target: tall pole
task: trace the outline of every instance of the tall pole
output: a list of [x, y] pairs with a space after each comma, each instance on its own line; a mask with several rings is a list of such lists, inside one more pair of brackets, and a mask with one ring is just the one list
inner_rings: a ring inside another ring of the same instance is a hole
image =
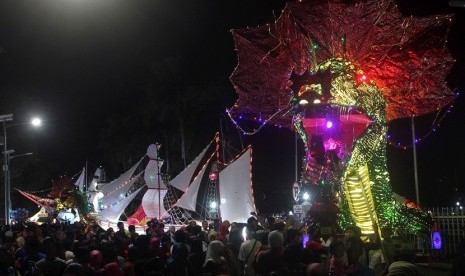
[[293, 132], [295, 133], [295, 183], [298, 183], [298, 141], [297, 132]]
[[5, 218], [5, 224], [9, 226], [9, 205], [8, 196], [9, 198], [8, 191], [8, 176], [9, 172], [8, 167], [8, 162], [7, 143], [6, 120], [3, 120], [4, 141], [4, 152], [3, 150], [4, 156], [4, 164], [3, 168], [4, 174], [4, 186], [5, 206], [5, 210], [4, 214]]
[[160, 175], [160, 171], [159, 160], [160, 162], [159, 153], [159, 148], [158, 143], [154, 143], [156, 144], [155, 149], [156, 147], [156, 153], [157, 157], [156, 162], [157, 170], [157, 174], [158, 192], [158, 208], [159, 214], [158, 218], [161, 219], [161, 204], [162, 206], [161, 197], [161, 192]]
[[416, 202], [418, 205], [420, 204], [419, 189], [418, 177], [417, 164], [416, 143], [415, 130], [414, 117], [413, 115], [411, 118], [412, 143], [413, 154], [414, 170], [415, 192], [416, 192]]

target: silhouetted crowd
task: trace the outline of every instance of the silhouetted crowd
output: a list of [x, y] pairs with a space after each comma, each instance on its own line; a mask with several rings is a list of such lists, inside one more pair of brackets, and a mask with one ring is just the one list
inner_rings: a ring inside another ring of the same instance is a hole
[[[226, 220], [219, 222], [202, 221], [200, 226], [194, 220], [179, 229], [154, 220], [150, 222], [144, 234], [137, 234], [134, 226], [130, 226], [126, 230], [124, 223], [118, 223], [117, 229], [110, 228], [106, 231], [96, 225], [86, 227], [80, 223], [70, 224], [51, 223], [3, 226], [1, 230], [0, 275], [109, 275], [113, 276], [126, 275], [252, 275], [362, 275], [421, 275], [417, 267], [407, 259], [396, 256], [389, 229], [383, 230], [383, 241], [362, 242], [360, 228], [349, 226], [341, 236], [330, 232], [323, 235], [321, 230], [307, 234], [305, 229], [300, 226], [278, 221], [271, 216], [260, 224], [255, 216], [251, 216], [246, 223], [231, 223]], [[308, 236], [308, 240], [302, 240], [303, 235]]]

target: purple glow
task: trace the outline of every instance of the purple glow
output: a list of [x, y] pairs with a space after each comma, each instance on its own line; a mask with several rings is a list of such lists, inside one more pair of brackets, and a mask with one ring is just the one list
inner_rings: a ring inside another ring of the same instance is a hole
[[442, 249], [442, 237], [440, 232], [436, 231], [432, 233], [432, 243], [433, 249], [439, 250]]
[[326, 128], [329, 128], [327, 129], [332, 128], [333, 124], [331, 121], [327, 121], [326, 124]]
[[242, 119], [242, 115], [241, 116], [240, 114], [239, 119]]

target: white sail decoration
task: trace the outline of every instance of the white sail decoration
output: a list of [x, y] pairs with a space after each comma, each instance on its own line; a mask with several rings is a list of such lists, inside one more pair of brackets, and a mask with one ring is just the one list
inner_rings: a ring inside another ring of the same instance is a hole
[[184, 193], [173, 206], [175, 206], [183, 208], [188, 210], [195, 211], [196, 209], [196, 205], [199, 187], [200, 187], [201, 181], [206, 170], [207, 166], [210, 162], [209, 162], [213, 156], [212, 154], [209, 159], [203, 166], [201, 170]]
[[142, 187], [141, 187], [128, 196], [116, 203], [116, 204], [109, 206], [99, 214], [102, 219], [112, 222], [118, 222], [119, 218], [125, 209], [129, 204], [142, 189]]
[[111, 192], [113, 192], [126, 183], [128, 183], [135, 171], [139, 165], [143, 158], [142, 158], [127, 171], [119, 177], [111, 182], [104, 185], [101, 189], [104, 195], [108, 194]]
[[143, 172], [140, 172], [140, 173], [132, 178], [127, 182], [123, 183], [120, 187], [116, 187], [115, 190], [111, 191], [107, 194], [103, 194], [103, 196], [99, 200], [100, 205], [107, 206], [109, 206], [117, 202], [126, 197], [126, 195], [131, 188], [135, 182], [135, 181], [139, 179]]
[[148, 218], [154, 218], [163, 217], [167, 215], [168, 214], [166, 210], [163, 205], [163, 200], [166, 194], [167, 194], [167, 190], [149, 189], [147, 189], [147, 190], [143, 197], [142, 201], [142, 205], [145, 213]]
[[241, 156], [231, 163], [219, 173], [219, 183], [220, 187], [219, 191], [220, 197], [220, 206], [221, 216], [223, 220], [228, 220], [231, 222], [246, 222], [249, 217], [251, 212], [256, 212], [252, 189], [251, 168], [251, 150], [249, 147]]
[[94, 174], [90, 184], [88, 188], [89, 193], [90, 192], [94, 192], [97, 191], [97, 185], [102, 177], [102, 170], [101, 168], [97, 168]]
[[208, 149], [210, 147], [211, 143], [207, 145], [207, 146], [194, 160], [194, 161], [186, 167], [183, 171], [170, 181], [170, 185], [184, 192], [187, 190], [194, 174], [199, 165]]
[[163, 182], [160, 174], [160, 170], [163, 164], [163, 160], [156, 159], [158, 160], [150, 160], [147, 165], [145, 169], [144, 178], [146, 184], [149, 189], [167, 189], [167, 188]]
[[78, 187], [81, 192], [83, 192], [84, 188], [85, 180], [85, 168], [83, 168], [79, 177], [74, 184], [74, 185]]

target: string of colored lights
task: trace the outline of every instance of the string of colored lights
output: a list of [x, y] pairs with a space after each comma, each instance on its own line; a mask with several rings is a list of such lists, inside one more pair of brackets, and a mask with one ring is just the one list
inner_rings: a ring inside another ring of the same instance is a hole
[[[437, 133], [444, 119], [450, 114], [451, 114], [454, 108], [454, 104], [452, 103], [443, 109], [439, 109], [427, 132], [415, 139], [415, 143], [421, 142], [430, 137], [433, 133]], [[387, 134], [387, 141], [388, 145], [401, 149], [407, 150], [413, 146], [411, 141], [407, 143], [403, 143], [399, 141], [395, 141], [392, 135]], [[461, 95], [456, 89], [455, 91], [457, 98]]]
[[[260, 131], [263, 127], [275, 117], [279, 114], [284, 111], [287, 111], [292, 107], [288, 106], [284, 107], [286, 108], [282, 108], [273, 114], [267, 119], [262, 122], [260, 122], [260, 126], [256, 129], [250, 132], [246, 131], [243, 127], [242, 128], [239, 124], [233, 117], [229, 109], [226, 109], [226, 113], [227, 113], [230, 119], [238, 130], [244, 135], [248, 135], [249, 136], [254, 135]], [[239, 115], [239, 118], [242, 118], [241, 115]], [[259, 122], [261, 119], [260, 117]], [[277, 126], [280, 127], [282, 126]]]

